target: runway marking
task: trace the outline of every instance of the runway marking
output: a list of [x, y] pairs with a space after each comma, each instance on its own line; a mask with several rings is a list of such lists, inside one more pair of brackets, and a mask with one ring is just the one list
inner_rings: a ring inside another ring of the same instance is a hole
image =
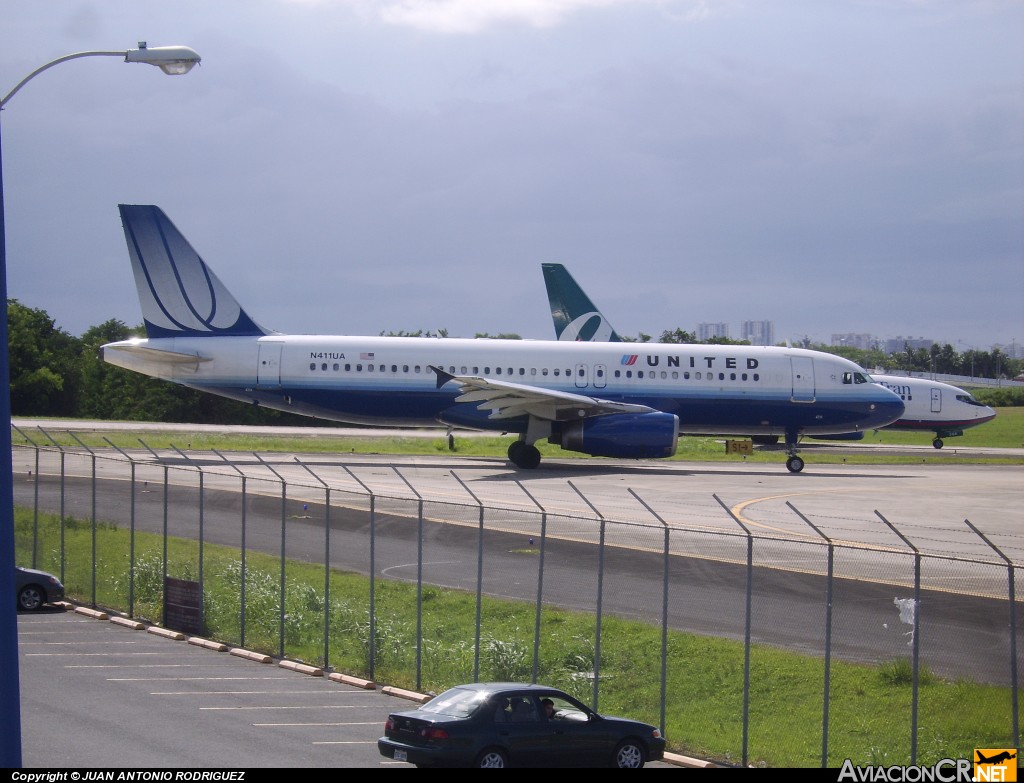
[[366, 722], [335, 722], [313, 723], [256, 723], [250, 724], [256, 727], [327, 727], [350, 726], [365, 726], [369, 725], [376, 726], [382, 725], [380, 721], [368, 721]]
[[110, 682], [118, 682], [123, 681], [128, 682], [137, 681], [144, 682], [159, 681], [163, 682], [180, 681], [198, 681], [243, 680], [247, 681], [260, 680], [291, 680], [291, 676], [262, 677], [251, 677], [243, 676], [221, 677], [166, 677], [126, 678], [106, 678]]
[[212, 695], [270, 695], [293, 694], [327, 693], [332, 696], [337, 695], [338, 691], [334, 692], [326, 690], [300, 689], [302, 690], [282, 690], [278, 691], [272, 690], [240, 691], [196, 691], [174, 692], [150, 692], [150, 695], [161, 696], [172, 696], [183, 695], [187, 696]]
[[269, 706], [236, 706], [214, 707], [200, 707], [199, 709], [205, 711], [232, 711], [255, 710], [284, 710], [307, 709], [366, 709], [363, 707], [359, 707], [352, 705], [305, 705], [283, 706]]

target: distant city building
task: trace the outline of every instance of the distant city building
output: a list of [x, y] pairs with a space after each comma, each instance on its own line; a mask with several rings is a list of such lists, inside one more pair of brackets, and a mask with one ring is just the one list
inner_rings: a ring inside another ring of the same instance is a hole
[[742, 325], [741, 335], [741, 339], [747, 341], [753, 345], [769, 346], [775, 344], [774, 327], [774, 321], [744, 321]]
[[838, 334], [834, 333], [831, 337], [831, 345], [836, 346], [847, 346], [867, 350], [871, 350], [877, 348], [880, 343], [879, 339], [869, 334], [855, 333], [846, 333]]
[[703, 342], [715, 338], [729, 338], [729, 326], [725, 323], [700, 323], [697, 328], [697, 339]]
[[887, 339], [885, 342], [885, 353], [889, 354], [902, 352], [909, 348], [915, 351], [921, 349], [930, 350], [934, 343], [933, 340], [922, 338], [898, 337], [894, 339]]

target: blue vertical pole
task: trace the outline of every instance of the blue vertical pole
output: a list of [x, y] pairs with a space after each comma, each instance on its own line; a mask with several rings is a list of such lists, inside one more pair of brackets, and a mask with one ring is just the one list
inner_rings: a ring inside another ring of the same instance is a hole
[[15, 563], [12, 452], [7, 297], [6, 254], [2, 169], [2, 151], [0, 151], [0, 306], [2, 310], [0, 314], [0, 715], [4, 716], [5, 729], [0, 734], [0, 767], [17, 768], [22, 766], [19, 673], [16, 606], [13, 575]]

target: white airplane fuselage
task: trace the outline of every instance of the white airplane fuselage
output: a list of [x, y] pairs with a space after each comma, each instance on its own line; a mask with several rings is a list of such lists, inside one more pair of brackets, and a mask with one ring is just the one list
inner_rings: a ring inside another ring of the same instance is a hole
[[871, 373], [873, 380], [900, 396], [905, 405], [905, 410], [902, 416], [893, 423], [886, 425], [885, 429], [895, 430], [935, 432], [937, 440], [949, 436], [962, 434], [963, 430], [988, 422], [996, 416], [995, 410], [977, 400], [965, 390], [952, 385], [923, 378], [885, 375]]
[[[868, 383], [852, 381], [859, 368], [844, 359], [801, 349], [656, 344], [567, 343], [513, 340], [272, 335], [261, 337], [186, 337], [137, 339], [105, 345], [102, 358], [115, 365], [208, 392], [275, 409], [344, 422], [406, 426], [449, 425], [498, 431], [525, 432], [526, 417], [491, 419], [489, 409], [455, 401], [457, 390], [437, 387], [437, 377], [429, 368], [435, 365], [457, 376], [477, 376], [642, 405], [679, 416], [679, 432], [736, 432], [784, 435], [788, 430], [812, 436], [875, 428], [898, 418], [904, 408], [895, 394]], [[196, 359], [165, 360], [160, 353]]]

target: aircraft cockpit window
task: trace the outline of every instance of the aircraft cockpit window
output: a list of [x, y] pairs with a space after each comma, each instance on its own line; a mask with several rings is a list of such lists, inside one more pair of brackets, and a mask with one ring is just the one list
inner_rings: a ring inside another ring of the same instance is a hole
[[975, 406], [984, 407], [984, 405], [970, 394], [957, 394], [956, 397], [957, 400]]
[[842, 380], [842, 384], [853, 384], [853, 373], [848, 371], [843, 373]]
[[868, 383], [872, 382], [869, 376], [862, 373], [854, 373], [854, 382], [857, 384], [861, 384]]

